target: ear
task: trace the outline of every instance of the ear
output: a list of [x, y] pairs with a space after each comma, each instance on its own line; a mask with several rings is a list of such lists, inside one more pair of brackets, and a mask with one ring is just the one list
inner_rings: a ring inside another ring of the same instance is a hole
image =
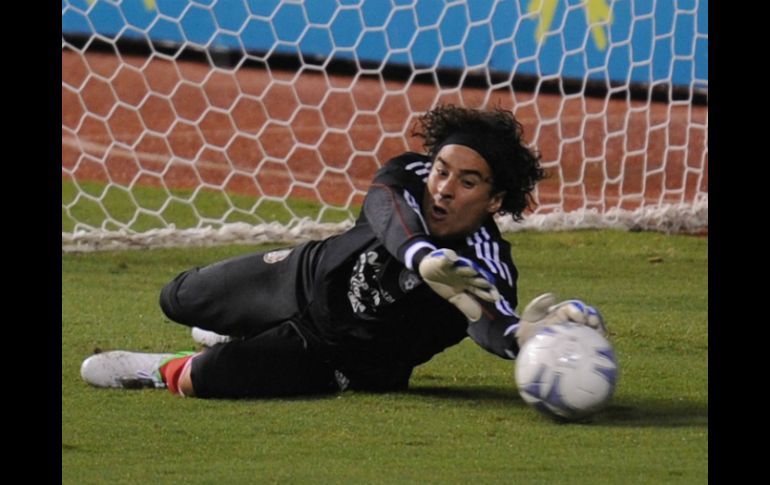
[[499, 211], [502, 205], [506, 193], [505, 191], [501, 191], [497, 193], [492, 195], [488, 203], [487, 207], [487, 211], [493, 214]]

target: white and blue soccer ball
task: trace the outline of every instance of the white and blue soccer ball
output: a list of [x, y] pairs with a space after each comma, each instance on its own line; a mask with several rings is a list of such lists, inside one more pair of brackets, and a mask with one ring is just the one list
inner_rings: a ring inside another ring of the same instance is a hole
[[569, 322], [546, 327], [524, 343], [516, 359], [515, 378], [522, 399], [540, 412], [554, 419], [571, 421], [588, 417], [605, 407], [611, 399], [617, 383], [619, 367], [612, 345], [597, 331], [587, 326]]

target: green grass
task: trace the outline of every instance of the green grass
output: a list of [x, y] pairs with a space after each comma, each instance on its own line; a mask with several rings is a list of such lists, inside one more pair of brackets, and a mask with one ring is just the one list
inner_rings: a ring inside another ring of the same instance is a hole
[[516, 393], [510, 362], [499, 359], [466, 340], [416, 370], [409, 392], [381, 395], [351, 392], [322, 398], [221, 401], [182, 399], [163, 391], [122, 391], [91, 388], [79, 379], [79, 364], [97, 348], [167, 351], [193, 348], [187, 329], [167, 321], [156, 304], [160, 287], [182, 270], [254, 249], [247, 246], [62, 255], [62, 483], [565, 483], [706, 483], [708, 479], [708, 371], [707, 238], [609, 231], [580, 231], [559, 233], [519, 233], [509, 236], [520, 275], [519, 285], [521, 302], [550, 289], [562, 297], [580, 297], [600, 308], [607, 319], [621, 367], [620, 383], [610, 407], [586, 424], [555, 424], [527, 407]]
[[348, 218], [359, 210], [356, 206], [349, 210], [327, 206], [312, 201], [290, 198], [283, 201], [225, 193], [204, 189], [197, 191], [137, 186], [130, 190], [120, 186], [88, 181], [73, 182], [62, 180], [62, 231], [70, 233], [78, 228], [78, 224], [110, 230], [117, 230], [124, 227], [139, 232], [166, 227], [172, 223], [178, 229], [196, 227], [203, 218], [206, 225], [213, 225], [215, 221], [227, 223], [244, 222], [254, 224], [276, 221], [283, 224], [289, 223], [293, 217], [307, 217], [318, 222], [339, 222]]

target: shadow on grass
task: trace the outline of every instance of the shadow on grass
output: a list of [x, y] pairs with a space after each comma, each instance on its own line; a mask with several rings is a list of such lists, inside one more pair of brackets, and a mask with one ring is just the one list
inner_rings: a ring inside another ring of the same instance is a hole
[[458, 401], [460, 403], [466, 402], [470, 405], [477, 406], [480, 401], [486, 405], [496, 407], [509, 407], [515, 405], [525, 406], [525, 404], [515, 389], [491, 386], [467, 386], [459, 387], [421, 386], [419, 387], [411, 387], [406, 391], [402, 392], [403, 395], [417, 396], [429, 399], [445, 399]]
[[642, 397], [629, 397], [621, 400], [613, 400], [608, 407], [595, 417], [594, 423], [598, 425], [617, 426], [640, 427], [708, 427], [708, 403], [681, 398], [661, 399], [654, 399]]
[[[681, 398], [659, 399], [632, 396], [612, 400], [608, 407], [596, 415], [580, 423], [597, 426], [635, 427], [658, 427], [665, 428], [688, 427], [708, 427], [708, 403]], [[527, 406], [515, 390], [498, 387], [483, 386], [450, 387], [424, 386], [409, 389], [402, 394], [435, 399], [449, 399], [478, 406], [479, 402], [490, 407], [523, 407]]]

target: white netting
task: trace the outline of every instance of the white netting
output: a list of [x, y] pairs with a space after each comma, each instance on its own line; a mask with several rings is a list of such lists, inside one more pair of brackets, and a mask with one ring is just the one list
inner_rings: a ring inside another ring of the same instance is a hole
[[375, 170], [389, 158], [407, 149], [422, 151], [409, 132], [416, 117], [440, 102], [476, 107], [501, 106], [512, 110], [524, 125], [526, 138], [540, 150], [550, 177], [536, 189], [537, 209], [520, 224], [500, 219], [503, 230], [613, 227], [690, 233], [708, 231], [707, 3], [703, 1], [656, 2], [552, 1], [313, 1], [84, 1], [62, 2], [62, 249], [67, 251], [249, 242], [293, 242], [337, 232], [351, 225]]

